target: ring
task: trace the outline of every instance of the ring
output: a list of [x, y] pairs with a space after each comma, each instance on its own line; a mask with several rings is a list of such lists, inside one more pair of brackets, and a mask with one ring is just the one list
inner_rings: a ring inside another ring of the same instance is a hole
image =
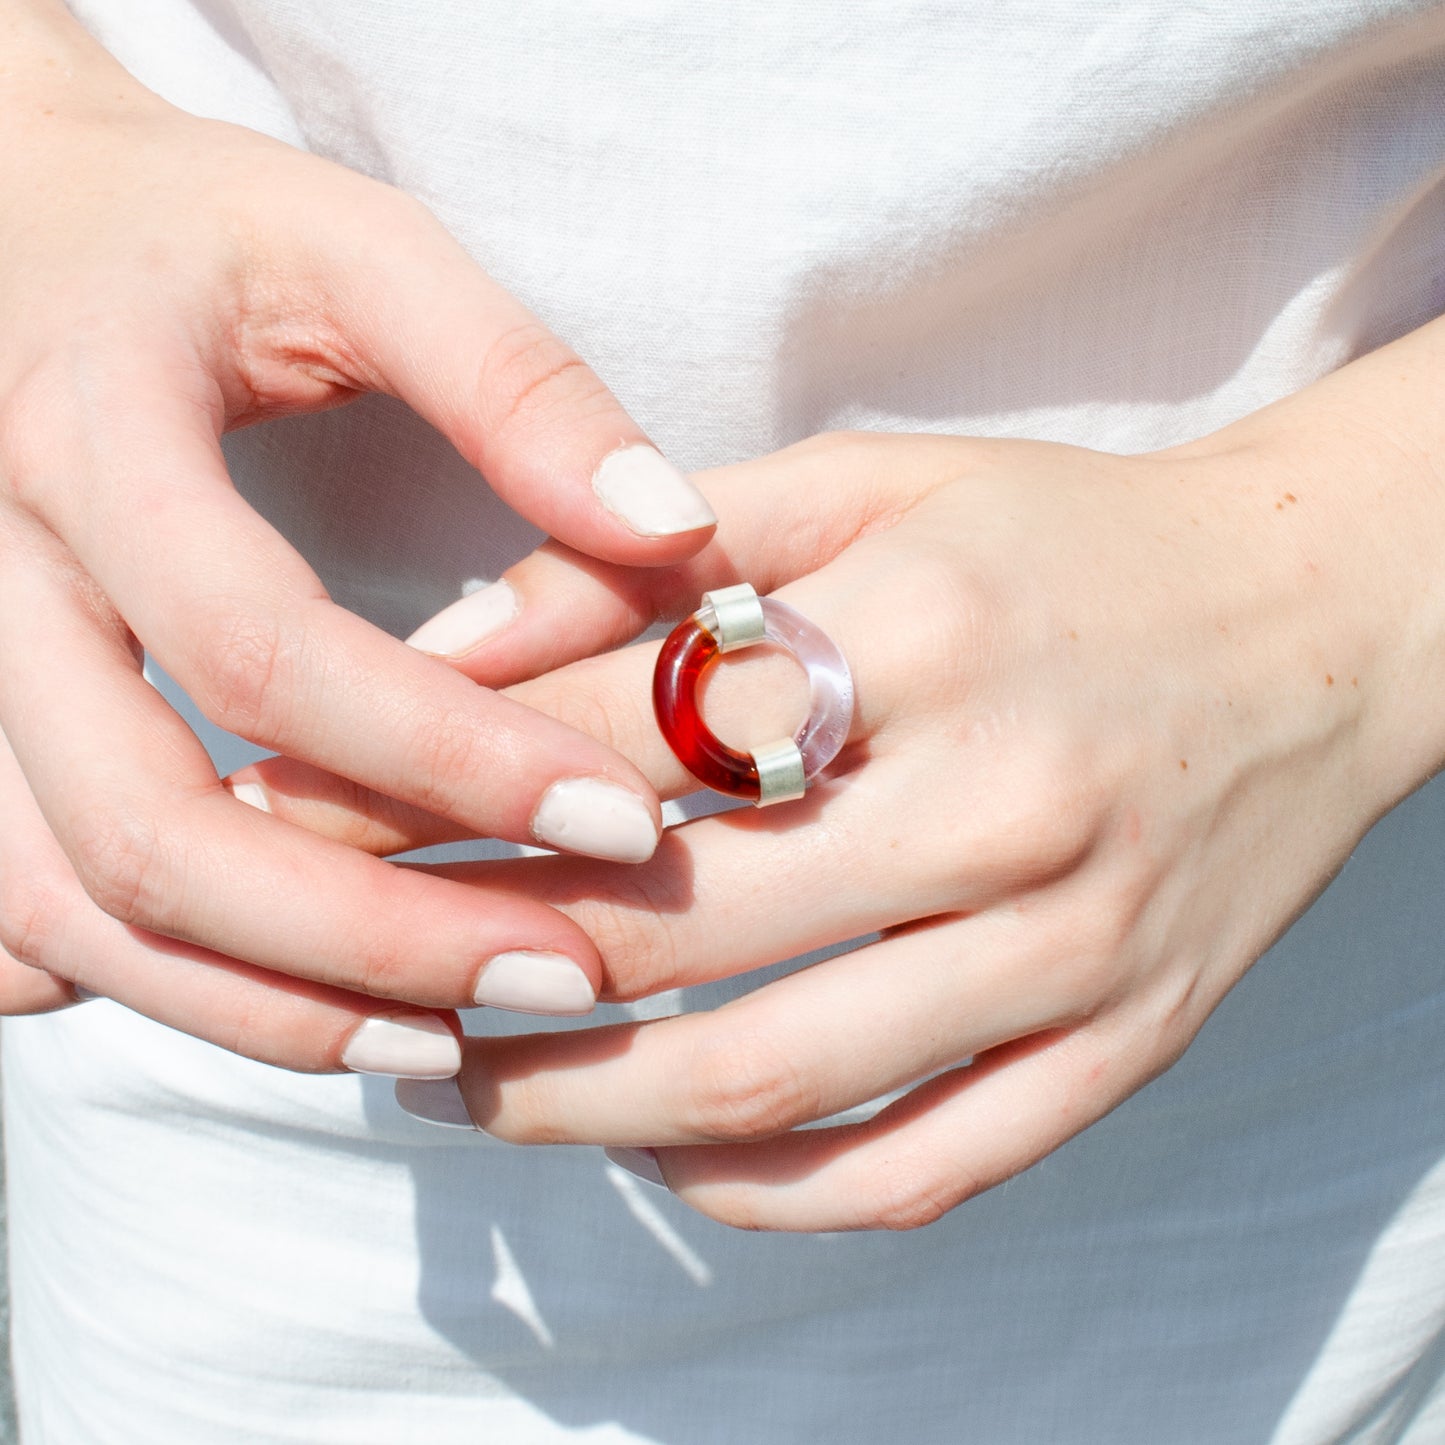
[[[854, 701], [853, 681], [845, 658], [827, 634], [790, 606], [769, 597], [760, 598], [748, 583], [703, 593], [702, 606], [668, 635], [657, 661], [653, 681], [653, 704], [660, 730], [682, 765], [707, 788], [765, 805], [803, 797], [807, 784], [837, 756], [850, 731]], [[722, 743], [703, 721], [697, 699], [698, 684], [719, 656], [766, 641], [787, 649], [806, 671], [810, 690], [810, 713], [794, 736], [746, 753]]]

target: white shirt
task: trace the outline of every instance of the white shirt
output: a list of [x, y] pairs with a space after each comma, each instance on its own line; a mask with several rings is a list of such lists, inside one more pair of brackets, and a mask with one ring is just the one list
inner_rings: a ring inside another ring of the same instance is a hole
[[[411, 1121], [381, 1079], [297, 1077], [240, 1060], [101, 1003], [4, 1027], [17, 1375], [28, 1445], [632, 1441], [1125, 1445], [1445, 1439], [1445, 1172], [1445, 789], [1431, 787], [1383, 822], [1322, 900], [1238, 987], [1171, 1073], [1023, 1177], [911, 1236], [752, 1237], [712, 1224], [582, 1149], [521, 1150]], [[694, 467], [742, 458], [832, 427], [1022, 435], [1137, 451], [1205, 433], [1445, 310], [1445, 6], [1420, 0], [950, 4], [935, 0], [538, 1], [508, 6], [464, 0], [77, 0], [76, 11], [142, 80], [189, 109], [260, 128], [393, 182], [428, 202], [477, 259], [580, 350], [675, 462]], [[402, 634], [532, 542], [438, 438], [391, 401], [374, 401], [229, 438], [237, 484], [300, 545], [339, 600]]]

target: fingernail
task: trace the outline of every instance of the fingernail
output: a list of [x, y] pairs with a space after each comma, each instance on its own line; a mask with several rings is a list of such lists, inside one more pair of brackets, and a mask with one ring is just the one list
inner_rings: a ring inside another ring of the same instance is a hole
[[518, 950], [497, 954], [482, 967], [473, 996], [477, 1004], [505, 1010], [551, 1015], [579, 1015], [591, 1012], [596, 1002], [592, 985], [579, 965], [568, 956], [552, 952]]
[[464, 596], [424, 623], [407, 639], [408, 645], [427, 653], [450, 658], [462, 657], [501, 630], [520, 613], [520, 600], [515, 590], [504, 580], [498, 580]]
[[365, 1020], [352, 1035], [341, 1056], [342, 1063], [353, 1072], [380, 1074], [413, 1079], [445, 1079], [455, 1075], [461, 1067], [461, 1053], [459, 1041], [442, 1020], [433, 1015], [409, 1012], [374, 1016]]
[[647, 1148], [608, 1147], [603, 1150], [606, 1158], [614, 1164], [639, 1178], [665, 1189], [669, 1187], [662, 1174], [655, 1151]]
[[260, 784], [254, 782], [228, 783], [231, 792], [235, 799], [263, 812], [270, 813], [271, 809], [266, 793]]
[[397, 1103], [409, 1115], [426, 1123], [476, 1131], [476, 1127], [467, 1110], [456, 1079], [424, 1080], [404, 1078], [397, 1081], [394, 1092]]
[[640, 797], [623, 787], [597, 778], [570, 778], [554, 783], [545, 793], [531, 823], [534, 837], [545, 845], [604, 859], [633, 863], [646, 861], [655, 851], [659, 835], [650, 810]]
[[72, 984], [72, 989], [76, 1002], [82, 1003], [95, 1000], [101, 997], [101, 995], [77, 985]]
[[604, 458], [593, 477], [593, 489], [606, 508], [619, 517], [633, 531], [644, 536], [672, 535], [714, 525], [718, 519], [707, 501], [686, 476], [649, 445], [630, 445], [613, 452]]

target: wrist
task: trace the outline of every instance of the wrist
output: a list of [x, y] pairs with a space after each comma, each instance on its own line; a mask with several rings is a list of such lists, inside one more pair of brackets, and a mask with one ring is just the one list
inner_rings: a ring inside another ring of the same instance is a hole
[[[1292, 616], [1293, 668], [1327, 690], [1345, 689], [1359, 700], [1350, 728], [1360, 788], [1375, 814], [1383, 812], [1445, 765], [1445, 411], [1438, 400], [1445, 377], [1445, 330], [1438, 322], [1191, 446], [1160, 458], [1195, 459], [1226, 479], [1255, 552], [1290, 595], [1279, 605]], [[1347, 711], [1355, 697], [1339, 697]]]

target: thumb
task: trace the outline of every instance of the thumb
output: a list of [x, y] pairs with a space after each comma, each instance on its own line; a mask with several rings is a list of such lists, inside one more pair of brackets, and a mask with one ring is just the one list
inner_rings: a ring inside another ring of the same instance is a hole
[[330, 236], [320, 282], [348, 353], [357, 358], [364, 384], [398, 397], [444, 434], [516, 512], [578, 551], [611, 562], [645, 566], [670, 565], [693, 554], [706, 542], [716, 519], [702, 494], [656, 449], [595, 373], [524, 305], [488, 276], [423, 207], [402, 201], [388, 226], [348, 232], [339, 253]]
[[[504, 572], [496, 583], [465, 597], [426, 622], [408, 640], [413, 646], [442, 657], [474, 680], [491, 687], [509, 686], [628, 642], [658, 621], [678, 619], [699, 606], [702, 591], [746, 581], [765, 594], [820, 568], [868, 532], [890, 524], [957, 465], [957, 440], [931, 437], [899, 439], [863, 434], [824, 434], [762, 458], [700, 473], [697, 479], [721, 518], [716, 534], [692, 556], [674, 567], [648, 570], [611, 565], [551, 540]], [[900, 468], [895, 451], [906, 445], [909, 465]]]

